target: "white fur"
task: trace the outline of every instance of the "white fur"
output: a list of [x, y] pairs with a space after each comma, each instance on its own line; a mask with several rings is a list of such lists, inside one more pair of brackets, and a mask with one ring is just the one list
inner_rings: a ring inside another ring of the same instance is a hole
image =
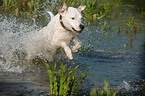
[[[78, 48], [81, 46], [81, 41], [78, 40], [75, 33], [77, 31], [79, 31], [81, 30], [79, 26], [81, 24], [81, 20], [82, 16], [81, 15], [81, 11], [84, 10], [85, 6], [81, 6], [77, 9], [78, 8], [69, 7], [67, 11], [67, 8], [65, 3], [64, 3], [58, 14], [55, 17], [50, 11], [49, 13], [52, 19], [48, 25], [40, 30], [40, 31], [32, 33], [27, 34], [24, 41], [28, 43], [26, 44], [25, 48], [28, 56], [27, 57], [28, 60], [32, 60], [35, 56], [38, 56], [42, 58], [47, 59], [52, 62], [55, 57], [59, 48], [63, 49], [67, 57], [72, 60], [73, 59], [72, 52], [77, 52]], [[64, 24], [68, 29], [72, 30], [72, 32], [65, 30], [60, 23], [60, 15], [62, 15], [62, 20]], [[71, 39], [74, 44], [74, 46], [70, 47]], [[75, 32], [72, 28], [72, 27], [76, 30]], [[71, 19], [74, 18], [74, 20]]]

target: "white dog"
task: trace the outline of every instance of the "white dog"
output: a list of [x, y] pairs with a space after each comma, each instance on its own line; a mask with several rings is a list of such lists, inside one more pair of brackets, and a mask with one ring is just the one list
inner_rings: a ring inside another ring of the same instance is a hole
[[[63, 49], [67, 57], [72, 60], [73, 59], [72, 52], [77, 52], [78, 49], [81, 45], [81, 41], [78, 40], [76, 36], [77, 35], [78, 35], [83, 31], [84, 27], [84, 26], [81, 22], [81, 17], [82, 19], [81, 13], [85, 8], [87, 6], [81, 6], [78, 8], [68, 7], [68, 10], [66, 4], [64, 3], [62, 7], [59, 11], [59, 15], [58, 13], [55, 17], [50, 11], [49, 14], [50, 14], [52, 19], [48, 25], [40, 30], [41, 31], [31, 33], [31, 32], [26, 36], [24, 41], [25, 41], [26, 44], [25, 49], [27, 53], [28, 56], [27, 57], [28, 60], [32, 60], [35, 56], [38, 56], [50, 60], [48, 61], [52, 61], [53, 60], [55, 55], [61, 52], [58, 52], [59, 49]], [[71, 47], [70, 48], [70, 43], [73, 42], [73, 46]]]

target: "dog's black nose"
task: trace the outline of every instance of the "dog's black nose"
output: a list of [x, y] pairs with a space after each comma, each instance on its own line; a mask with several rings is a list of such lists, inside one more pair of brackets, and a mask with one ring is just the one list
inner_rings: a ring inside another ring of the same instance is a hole
[[83, 30], [85, 26], [81, 24], [80, 25], [81, 30]]

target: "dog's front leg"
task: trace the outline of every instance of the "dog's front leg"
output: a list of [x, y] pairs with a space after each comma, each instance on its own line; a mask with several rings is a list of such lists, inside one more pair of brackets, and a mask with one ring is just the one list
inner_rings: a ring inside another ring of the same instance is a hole
[[65, 42], [61, 42], [61, 47], [65, 49], [64, 50], [68, 58], [72, 60], [73, 58], [71, 50], [67, 45]]
[[79, 39], [75, 38], [73, 40], [74, 46], [71, 47], [73, 48], [71, 48], [73, 52], [77, 52], [80, 47], [81, 47], [81, 43], [82, 43]]

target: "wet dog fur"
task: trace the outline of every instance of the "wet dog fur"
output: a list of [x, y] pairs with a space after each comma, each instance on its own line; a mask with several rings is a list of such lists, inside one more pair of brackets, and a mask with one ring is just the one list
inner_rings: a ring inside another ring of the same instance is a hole
[[[64, 52], [69, 59], [71, 60], [73, 59], [72, 52], [77, 52], [78, 48], [82, 47], [81, 46], [81, 42], [77, 37], [83, 30], [84, 29], [84, 25], [81, 22], [82, 14], [81, 16], [81, 11], [83, 11], [84, 10], [86, 6], [79, 6], [79, 8], [69, 7], [67, 8], [66, 4], [65, 2], [59, 11], [59, 12], [55, 17], [50, 11], [49, 13], [51, 17], [51, 20], [46, 27], [42, 28], [40, 31], [29, 33], [26, 37], [24, 41], [27, 42], [25, 46], [25, 49], [27, 53], [27, 58], [28, 60], [32, 60], [34, 57], [38, 56], [41, 58], [46, 59], [49, 61], [53, 61], [55, 57], [56, 59], [60, 53]], [[70, 45], [71, 42], [73, 42], [73, 46]], [[58, 51], [59, 49], [63, 49], [59, 51]]]

